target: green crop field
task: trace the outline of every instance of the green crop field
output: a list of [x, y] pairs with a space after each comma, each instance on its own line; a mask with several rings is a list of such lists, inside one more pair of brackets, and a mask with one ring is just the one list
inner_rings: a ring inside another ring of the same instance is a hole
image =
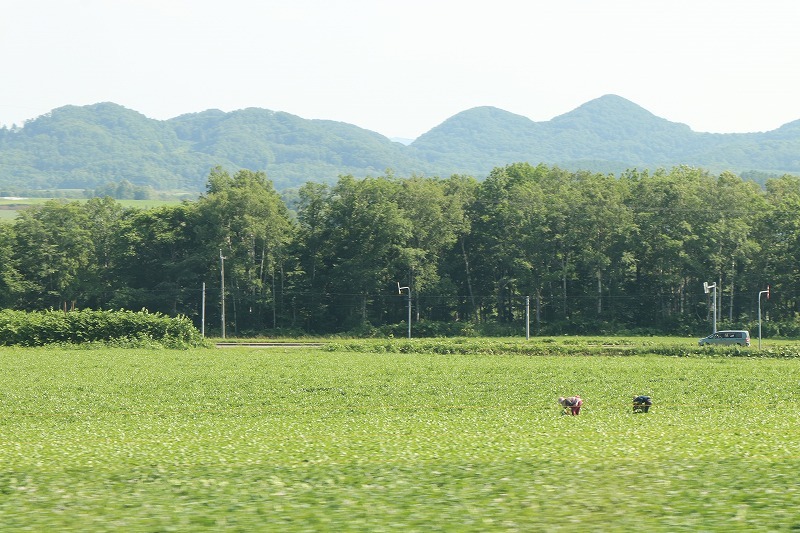
[[[155, 350], [0, 348], [0, 528], [4, 531], [120, 530], [125, 531], [731, 531], [786, 531], [800, 528], [800, 413], [800, 358], [634, 355], [549, 356], [354, 352], [321, 348]], [[580, 417], [561, 416], [555, 398], [579, 393], [587, 402]], [[636, 394], [651, 394], [655, 403], [649, 414], [632, 414], [629, 400]]]

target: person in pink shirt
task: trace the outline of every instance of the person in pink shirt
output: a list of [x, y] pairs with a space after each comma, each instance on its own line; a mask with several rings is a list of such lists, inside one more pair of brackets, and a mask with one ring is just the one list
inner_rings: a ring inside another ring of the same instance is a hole
[[570, 411], [572, 416], [576, 416], [580, 414], [580, 411], [583, 404], [583, 399], [578, 395], [568, 397], [559, 397], [558, 402], [563, 408], [562, 414], [566, 414]]

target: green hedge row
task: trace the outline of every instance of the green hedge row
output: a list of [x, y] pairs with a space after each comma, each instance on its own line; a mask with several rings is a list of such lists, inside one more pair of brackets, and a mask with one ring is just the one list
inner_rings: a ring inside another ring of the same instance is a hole
[[734, 346], [728, 347], [699, 347], [696, 342], [689, 342], [685, 345], [662, 345], [645, 342], [641, 344], [611, 339], [606, 339], [602, 343], [588, 342], [586, 340], [553, 342], [549, 339], [528, 341], [509, 341], [490, 339], [463, 339], [361, 339], [339, 340], [327, 344], [326, 349], [330, 351], [347, 351], [359, 353], [403, 353], [501, 355], [556, 356], [581, 356], [604, 355], [620, 356], [643, 355], [657, 355], [675, 357], [750, 357], [793, 358], [800, 357], [800, 346], [785, 346], [761, 350], [754, 347], [746, 348]]
[[203, 340], [201, 334], [187, 317], [171, 317], [158, 313], [150, 313], [144, 310], [136, 312], [122, 310], [116, 311], [107, 311], [85, 310], [66, 312], [55, 310], [32, 312], [1, 310], [0, 315], [0, 345], [37, 346], [62, 343], [75, 344], [104, 342], [129, 345], [157, 343], [165, 347], [182, 348], [203, 345]]

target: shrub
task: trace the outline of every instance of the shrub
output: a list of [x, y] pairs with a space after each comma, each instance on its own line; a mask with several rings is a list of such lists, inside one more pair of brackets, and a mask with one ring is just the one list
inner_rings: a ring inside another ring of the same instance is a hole
[[184, 348], [203, 345], [203, 340], [199, 332], [186, 316], [171, 317], [158, 313], [150, 313], [145, 310], [135, 312], [122, 310], [118, 311], [106, 311], [84, 310], [68, 312], [53, 310], [38, 312], [28, 312], [8, 310], [1, 310], [0, 315], [0, 345], [36, 346], [58, 344], [106, 343], [114, 345], [159, 345], [171, 348]]
[[419, 353], [449, 355], [509, 355], [546, 356], [629, 356], [636, 355], [643, 356], [654, 355], [672, 357], [703, 357], [795, 358], [800, 357], [800, 346], [783, 346], [762, 350], [732, 346], [698, 346], [696, 342], [691, 341], [684, 344], [674, 344], [624, 339], [594, 339], [586, 337], [572, 338], [559, 339], [537, 339], [530, 341], [514, 339], [471, 338], [357, 339], [344, 339], [328, 343], [325, 348], [329, 351], [347, 351], [361, 353]]

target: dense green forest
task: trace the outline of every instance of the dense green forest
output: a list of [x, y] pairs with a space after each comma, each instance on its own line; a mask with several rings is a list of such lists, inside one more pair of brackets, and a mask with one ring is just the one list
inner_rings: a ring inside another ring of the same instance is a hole
[[199, 326], [205, 283], [208, 330], [221, 330], [221, 283], [225, 283], [226, 325], [229, 334], [360, 332], [403, 334], [407, 296], [398, 294], [397, 284], [410, 288], [415, 332], [424, 333], [519, 332], [529, 296], [533, 333], [640, 332], [705, 333], [710, 327], [711, 303], [702, 283], [717, 282], [719, 325], [753, 326], [760, 291], [771, 285], [773, 299], [763, 302], [768, 334], [800, 335], [800, 178], [788, 175], [768, 180], [763, 188], [728, 171], [719, 174], [684, 166], [653, 172], [628, 171], [618, 176], [520, 163], [494, 168], [483, 182], [458, 174], [445, 178], [379, 176], [362, 179], [342, 175], [335, 184], [306, 183], [288, 206], [264, 172], [212, 170], [199, 200], [146, 210], [126, 208], [108, 197], [81, 202], [54, 201], [23, 211], [15, 221], [0, 225], [0, 306], [24, 310], [55, 308], [126, 309], [189, 315]]
[[359, 177], [382, 175], [389, 169], [401, 176], [466, 174], [483, 178], [496, 167], [520, 161], [553, 165], [566, 169], [619, 174], [630, 168], [653, 169], [686, 165], [704, 168], [717, 173], [728, 170], [763, 184], [766, 178], [800, 172], [800, 120], [765, 133], [729, 134], [697, 133], [686, 126], [659, 118], [626, 99], [608, 94], [549, 121], [537, 122], [496, 108], [480, 107], [459, 113], [406, 146], [375, 133], [346, 123], [322, 120], [308, 120], [286, 113], [253, 108], [229, 112], [211, 110], [159, 121], [112, 103], [60, 107], [19, 127], [0, 128], [0, 196], [43, 196], [38, 191], [58, 189], [101, 190], [125, 182], [142, 191], [179, 191], [200, 194], [209, 171], [218, 165], [232, 173], [244, 168], [266, 172], [277, 190], [298, 187], [309, 181], [334, 185], [341, 173]]

